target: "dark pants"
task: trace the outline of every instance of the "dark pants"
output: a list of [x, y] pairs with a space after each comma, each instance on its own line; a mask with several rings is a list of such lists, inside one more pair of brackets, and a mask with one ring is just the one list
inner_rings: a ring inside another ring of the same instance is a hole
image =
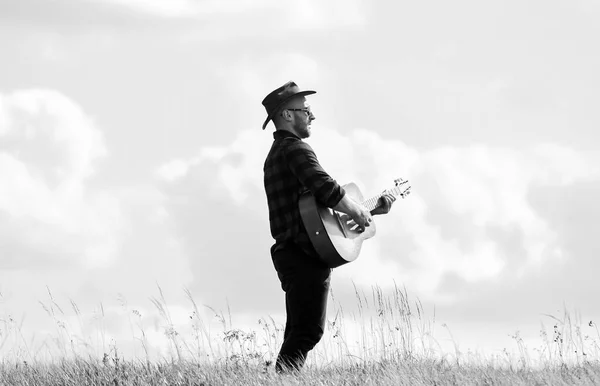
[[331, 270], [315, 256], [307, 253], [294, 244], [288, 244], [280, 249], [271, 248], [272, 259], [285, 295], [287, 317], [284, 334], [284, 340], [276, 362], [276, 371], [280, 372], [292, 369], [300, 370], [304, 364], [307, 355], [322, 338], [325, 326], [327, 301], [330, 284], [330, 278]]

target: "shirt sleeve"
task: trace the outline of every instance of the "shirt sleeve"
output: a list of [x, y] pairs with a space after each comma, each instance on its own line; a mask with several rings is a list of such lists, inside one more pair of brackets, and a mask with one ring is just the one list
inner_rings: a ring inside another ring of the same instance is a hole
[[332, 208], [338, 204], [345, 194], [344, 189], [327, 173], [323, 169], [319, 163], [313, 150], [309, 144], [300, 140], [294, 139], [288, 139], [285, 148], [284, 154], [290, 170], [296, 176], [303, 186], [307, 188], [313, 195], [317, 201], [326, 206]]

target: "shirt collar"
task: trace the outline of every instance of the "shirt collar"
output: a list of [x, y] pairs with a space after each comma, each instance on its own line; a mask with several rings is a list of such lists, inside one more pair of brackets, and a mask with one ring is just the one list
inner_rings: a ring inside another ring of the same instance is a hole
[[291, 132], [286, 130], [276, 130], [273, 134], [274, 139], [282, 139], [290, 137], [300, 139], [298, 136]]

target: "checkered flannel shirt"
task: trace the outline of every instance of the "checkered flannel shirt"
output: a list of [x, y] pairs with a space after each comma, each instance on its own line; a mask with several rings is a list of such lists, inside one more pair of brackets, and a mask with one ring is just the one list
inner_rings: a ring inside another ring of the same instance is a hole
[[313, 251], [301, 218], [298, 203], [300, 195], [308, 189], [318, 202], [328, 207], [335, 207], [345, 194], [344, 189], [328, 174], [321, 167], [313, 150], [308, 144], [292, 133], [282, 130], [278, 130], [273, 133], [274, 141], [264, 164], [264, 183], [269, 211], [269, 217], [271, 233], [278, 246], [289, 241], [297, 243], [302, 247], [308, 247], [308, 251]]

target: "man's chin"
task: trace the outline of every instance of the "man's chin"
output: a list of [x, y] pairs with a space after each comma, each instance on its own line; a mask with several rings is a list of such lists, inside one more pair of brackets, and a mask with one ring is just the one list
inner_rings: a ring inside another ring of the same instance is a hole
[[303, 130], [298, 132], [299, 137], [302, 139], [308, 138], [310, 136], [311, 132], [309, 128], [307, 128]]

